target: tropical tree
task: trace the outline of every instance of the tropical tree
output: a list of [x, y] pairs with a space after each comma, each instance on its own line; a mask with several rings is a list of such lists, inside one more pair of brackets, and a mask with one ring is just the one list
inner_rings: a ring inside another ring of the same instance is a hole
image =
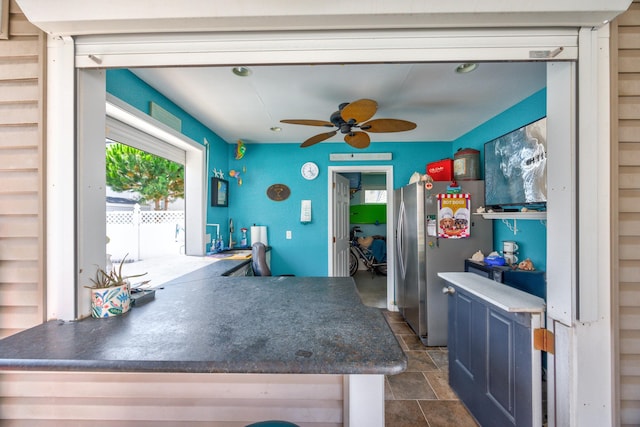
[[108, 144], [106, 151], [106, 184], [115, 191], [134, 191], [140, 194], [140, 203], [147, 203], [153, 201], [155, 210], [161, 210], [161, 202], [164, 201], [163, 211], [167, 209], [168, 203], [184, 196], [184, 166], [163, 158], [120, 143]]

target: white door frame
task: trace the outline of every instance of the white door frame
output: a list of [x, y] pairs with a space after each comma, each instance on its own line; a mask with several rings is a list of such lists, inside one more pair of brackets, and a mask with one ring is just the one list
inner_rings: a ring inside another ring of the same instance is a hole
[[[387, 219], [386, 226], [387, 240], [387, 254], [393, 254], [393, 239], [388, 237], [394, 234], [393, 226], [394, 222], [393, 203], [393, 165], [362, 165], [360, 166], [328, 166], [328, 188], [327, 192], [328, 202], [328, 251], [327, 255], [328, 259], [328, 275], [333, 276], [333, 220], [334, 216], [333, 195], [333, 190], [332, 186], [334, 179], [334, 175], [338, 173], [351, 173], [355, 172], [368, 173], [385, 173], [386, 177], [387, 203], [386, 207]], [[391, 311], [398, 311], [395, 302], [394, 282], [395, 272], [394, 257], [387, 255], [387, 296], [386, 300], [387, 309]]]

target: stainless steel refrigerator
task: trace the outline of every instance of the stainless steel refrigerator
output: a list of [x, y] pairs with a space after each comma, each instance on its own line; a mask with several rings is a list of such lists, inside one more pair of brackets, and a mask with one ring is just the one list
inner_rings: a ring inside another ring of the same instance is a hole
[[444, 282], [437, 276], [438, 272], [464, 271], [464, 260], [471, 257], [476, 251], [481, 250], [486, 257], [493, 249], [493, 222], [478, 215], [470, 215], [480, 206], [484, 206], [484, 181], [458, 181], [463, 193], [470, 194], [470, 206], [468, 220], [470, 235], [465, 238], [446, 238], [438, 237], [438, 200], [437, 195], [446, 193], [449, 182], [435, 182], [432, 189], [426, 190], [423, 182], [411, 184], [394, 191], [395, 229], [395, 297], [400, 313], [426, 346], [447, 346], [447, 297], [443, 292]]

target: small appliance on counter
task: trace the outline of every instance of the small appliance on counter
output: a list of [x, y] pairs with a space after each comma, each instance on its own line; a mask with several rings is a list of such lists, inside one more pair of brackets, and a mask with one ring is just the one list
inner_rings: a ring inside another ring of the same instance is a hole
[[519, 246], [515, 241], [503, 241], [503, 257], [508, 265], [513, 265], [518, 263], [518, 255], [517, 257]]
[[474, 273], [483, 277], [502, 283], [503, 279], [503, 272], [509, 269], [509, 267], [495, 265], [491, 265], [484, 262], [477, 262], [467, 258], [464, 262], [464, 271]]

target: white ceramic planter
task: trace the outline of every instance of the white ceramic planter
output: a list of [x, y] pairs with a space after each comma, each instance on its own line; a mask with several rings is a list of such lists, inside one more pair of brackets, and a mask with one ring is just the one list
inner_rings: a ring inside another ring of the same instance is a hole
[[116, 316], [125, 313], [129, 310], [131, 305], [130, 290], [130, 286], [127, 282], [127, 284], [115, 287], [105, 288], [91, 288], [92, 317], [101, 318]]

